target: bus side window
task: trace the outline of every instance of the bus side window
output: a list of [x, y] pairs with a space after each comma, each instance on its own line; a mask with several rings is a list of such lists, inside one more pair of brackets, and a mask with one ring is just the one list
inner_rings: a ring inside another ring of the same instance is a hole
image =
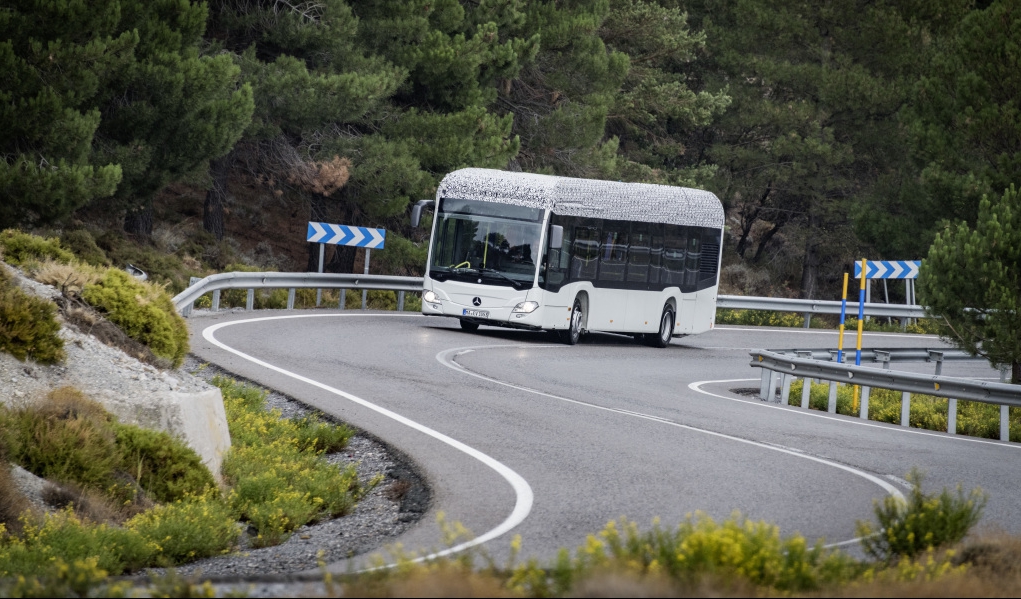
[[687, 240], [687, 232], [686, 227], [675, 225], [665, 225], [663, 264], [661, 280], [663, 287], [678, 286], [684, 291], [684, 280], [685, 255]]
[[599, 273], [598, 277], [600, 281], [621, 282], [625, 280], [625, 270], [628, 245], [628, 223], [620, 221], [607, 221], [602, 231], [602, 244], [600, 248]]
[[650, 268], [648, 281], [650, 290], [658, 291], [662, 290], [665, 286], [662, 282], [664, 243], [663, 231], [664, 227], [661, 223], [651, 224], [650, 260], [649, 258]]
[[695, 291], [698, 285], [699, 271], [701, 236], [701, 228], [693, 227], [689, 227], [688, 244], [686, 267], [686, 286], [688, 291]]
[[599, 230], [591, 227], [574, 227], [574, 241], [572, 245], [570, 275], [570, 281], [595, 280], [598, 264], [599, 238]]
[[627, 253], [627, 264], [626, 281], [630, 283], [640, 283], [640, 288], [644, 289], [649, 279], [650, 253], [651, 236], [649, 223], [636, 222], [632, 223], [630, 243]]

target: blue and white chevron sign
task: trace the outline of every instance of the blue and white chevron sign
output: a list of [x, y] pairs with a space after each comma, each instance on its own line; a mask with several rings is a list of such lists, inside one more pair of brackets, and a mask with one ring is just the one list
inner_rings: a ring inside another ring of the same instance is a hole
[[307, 241], [319, 243], [359, 247], [371, 249], [383, 249], [386, 231], [385, 229], [379, 229], [323, 223], [308, 222]]
[[[917, 279], [919, 268], [921, 264], [920, 260], [916, 261], [868, 261], [866, 279]], [[861, 277], [861, 263], [856, 260], [854, 278], [857, 279]]]

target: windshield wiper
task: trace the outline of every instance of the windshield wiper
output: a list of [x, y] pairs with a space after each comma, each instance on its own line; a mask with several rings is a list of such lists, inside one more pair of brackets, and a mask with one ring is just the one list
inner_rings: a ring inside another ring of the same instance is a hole
[[486, 275], [493, 275], [501, 278], [509, 282], [513, 285], [515, 289], [519, 289], [519, 285], [524, 287], [524, 283], [520, 281], [514, 279], [495, 269], [489, 268], [478, 269], [480, 273]]

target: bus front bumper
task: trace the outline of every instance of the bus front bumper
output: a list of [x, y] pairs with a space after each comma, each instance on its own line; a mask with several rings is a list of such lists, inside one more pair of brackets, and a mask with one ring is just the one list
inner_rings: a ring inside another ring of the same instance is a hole
[[484, 325], [507, 327], [535, 330], [542, 328], [543, 318], [543, 307], [540, 306], [530, 313], [513, 312], [513, 307], [489, 307], [482, 309], [477, 309], [470, 305], [462, 305], [446, 299], [435, 303], [422, 301], [422, 314], [429, 316], [441, 316], [452, 317]]

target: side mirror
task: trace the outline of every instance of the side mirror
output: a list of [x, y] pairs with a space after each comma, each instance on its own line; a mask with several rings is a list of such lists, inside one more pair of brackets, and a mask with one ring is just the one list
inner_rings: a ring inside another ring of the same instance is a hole
[[552, 249], [561, 249], [563, 244], [563, 236], [564, 230], [562, 226], [556, 225], [552, 225], [550, 228], [550, 242], [549, 247]]
[[432, 200], [419, 200], [413, 207], [411, 215], [411, 226], [416, 229], [420, 224], [422, 210], [434, 201]]

